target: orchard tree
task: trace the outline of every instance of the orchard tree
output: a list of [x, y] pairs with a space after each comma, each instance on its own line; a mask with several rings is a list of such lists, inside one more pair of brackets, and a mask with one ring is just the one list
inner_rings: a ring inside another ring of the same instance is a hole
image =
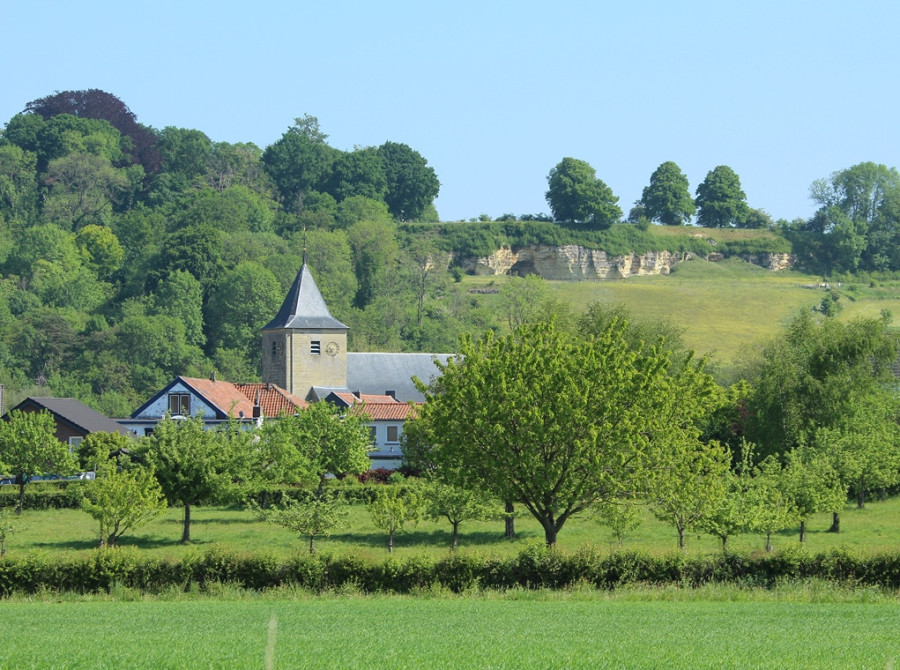
[[771, 540], [772, 534], [788, 528], [799, 522], [799, 511], [791, 495], [782, 485], [783, 469], [781, 463], [774, 456], [769, 456], [753, 469], [753, 475], [750, 481], [746, 499], [750, 517], [749, 530], [763, 534], [765, 538], [765, 552], [773, 552]]
[[222, 439], [222, 435], [215, 431], [205, 430], [202, 416], [177, 420], [167, 417], [157, 424], [152, 435], [143, 439], [142, 456], [153, 470], [165, 496], [170, 504], [181, 504], [184, 508], [182, 543], [190, 543], [191, 510], [193, 506], [220, 502], [228, 499], [236, 480], [246, 474], [236, 470], [242, 456], [231, 452], [230, 441]]
[[576, 222], [590, 228], [603, 229], [618, 221], [622, 216], [622, 210], [617, 206], [618, 199], [604, 182], [596, 177], [596, 172], [587, 162], [565, 156], [549, 173], [546, 198], [555, 220]]
[[651, 175], [649, 185], [643, 189], [642, 197], [638, 204], [644, 207], [642, 214], [653, 221], [657, 221], [665, 225], [681, 225], [689, 223], [696, 210], [696, 206], [690, 194], [688, 180], [677, 164], [671, 161], [663, 162]]
[[410, 486], [398, 482], [379, 488], [374, 499], [366, 505], [375, 526], [388, 534], [388, 552], [393, 553], [395, 534], [405, 528], [408, 523], [416, 524], [421, 516], [423, 501], [420, 491]]
[[91, 486], [86, 488], [81, 503], [82, 509], [99, 522], [100, 546], [115, 546], [122, 535], [147, 523], [166, 511], [166, 500], [159, 483], [150, 469], [139, 467], [127, 469], [112, 468], [101, 473]]
[[473, 520], [485, 520], [499, 515], [493, 508], [490, 500], [478, 492], [436, 481], [429, 484], [424, 495], [426, 516], [431, 519], [438, 520], [446, 519], [451, 525], [451, 552], [457, 552], [459, 541], [459, 527], [462, 522]]
[[32, 412], [13, 410], [0, 421], [0, 462], [10, 474], [15, 475], [15, 482], [19, 487], [19, 495], [16, 514], [21, 514], [24, 503], [24, 495], [26, 486], [33, 477], [44, 475], [68, 475], [75, 471], [76, 464], [66, 445], [56, 438], [56, 423], [49, 411]]
[[700, 226], [710, 228], [740, 226], [749, 211], [745, 194], [741, 187], [740, 179], [732, 168], [723, 165], [718, 166], [708, 173], [705, 179], [697, 188], [695, 203], [698, 211], [696, 224]]
[[796, 511], [799, 522], [799, 542], [806, 542], [806, 523], [813, 514], [820, 512], [832, 512], [837, 509], [842, 509], [846, 503], [846, 490], [826, 454], [807, 447], [799, 447], [785, 455], [785, 465], [781, 473], [780, 486]]
[[496, 337], [490, 330], [477, 343], [464, 338], [459, 355], [445, 364], [437, 363], [441, 373], [430, 388], [420, 385], [427, 397], [418, 417], [407, 424], [419, 443], [433, 445], [429, 458], [440, 472], [445, 471], [460, 484], [524, 506], [543, 527], [547, 544], [555, 545], [558, 533], [569, 518], [600, 502], [613, 500], [646, 484], [650, 470], [662, 464], [661, 455], [672, 446], [671, 442], [689, 436], [706, 403], [697, 401], [710, 394], [714, 384], [708, 376], [689, 364], [672, 371], [667, 356], [657, 348], [630, 349], [619, 325], [614, 324], [598, 336], [582, 339], [571, 336], [552, 323], [523, 325], [505, 337]]
[[321, 536], [326, 536], [333, 530], [340, 527], [343, 518], [347, 516], [347, 512], [339, 509], [339, 500], [336, 495], [314, 497], [304, 501], [297, 501], [286, 497], [282, 508], [274, 507], [266, 509], [262, 509], [257, 506], [253, 507], [260, 519], [288, 529], [309, 540], [309, 554], [316, 554], [315, 538]]

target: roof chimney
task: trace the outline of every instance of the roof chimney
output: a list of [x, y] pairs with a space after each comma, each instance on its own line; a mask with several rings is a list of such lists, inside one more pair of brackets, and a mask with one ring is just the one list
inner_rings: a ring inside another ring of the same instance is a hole
[[210, 374], [210, 378], [209, 376], [210, 381], [215, 382], [216, 380], [216, 372], [214, 369]]
[[257, 389], [256, 396], [252, 412], [253, 418], [260, 418], [261, 416], [260, 393], [259, 389]]

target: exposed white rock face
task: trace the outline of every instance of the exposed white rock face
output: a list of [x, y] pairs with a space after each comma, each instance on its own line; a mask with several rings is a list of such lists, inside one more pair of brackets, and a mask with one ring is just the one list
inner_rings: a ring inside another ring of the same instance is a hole
[[[669, 274], [678, 263], [693, 256], [664, 251], [612, 256], [603, 251], [587, 249], [577, 245], [551, 246], [540, 245], [515, 251], [507, 247], [501, 248], [489, 256], [480, 258], [463, 258], [461, 263], [464, 270], [477, 275], [537, 274], [548, 280], [570, 280], [574, 281], [622, 279], [633, 276]], [[791, 254], [761, 254], [757, 256], [745, 256], [745, 260], [775, 271], [790, 267], [795, 259]], [[711, 261], [723, 260], [722, 254], [712, 254]]]

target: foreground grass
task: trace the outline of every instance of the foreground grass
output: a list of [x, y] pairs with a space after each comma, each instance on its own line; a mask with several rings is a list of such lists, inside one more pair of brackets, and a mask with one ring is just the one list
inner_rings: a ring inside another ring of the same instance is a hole
[[892, 667], [900, 654], [900, 641], [895, 634], [900, 618], [896, 600], [876, 598], [876, 602], [808, 602], [800, 598], [743, 600], [646, 599], [639, 593], [617, 597], [583, 593], [535, 594], [511, 593], [493, 596], [423, 598], [338, 596], [321, 598], [237, 599], [131, 602], [11, 602], [0, 607], [0, 621], [5, 649], [0, 668], [263, 667], [364, 668], [555, 668], [633, 667], [684, 668], [725, 667], [802, 668]]
[[[284, 559], [304, 549], [307, 543], [285, 529], [258, 520], [250, 513], [239, 508], [200, 507], [192, 509], [192, 546], [180, 545], [183, 509], [172, 508], [162, 517], [121, 539], [121, 545], [135, 547], [150, 556], [177, 558], [192, 550], [216, 544], [232, 552], [250, 552], [263, 549]], [[900, 550], [900, 496], [881, 502], [869, 502], [862, 511], [849, 504], [842, 514], [842, 533], [827, 533], [831, 520], [830, 514], [816, 514], [808, 524], [807, 550], [818, 552], [841, 546], [862, 552], [890, 552]], [[80, 510], [27, 511], [22, 518], [25, 528], [7, 539], [7, 547], [10, 557], [31, 551], [74, 554], [92, 551], [97, 546], [98, 527], [96, 522]], [[461, 551], [514, 557], [532, 542], [542, 542], [544, 532], [529, 515], [516, 519], [517, 537], [513, 542], [502, 538], [503, 522], [466, 522], [461, 527]], [[317, 541], [319, 551], [379, 560], [386, 556], [387, 536], [373, 526], [364, 505], [347, 507], [348, 515], [345, 528]], [[425, 555], [437, 558], [447, 555], [450, 544], [449, 524], [430, 521], [422, 521], [395, 536], [395, 552], [398, 557]], [[623, 548], [659, 554], [677, 550], [677, 536], [675, 529], [655, 519], [649, 510], [643, 509], [643, 524], [624, 539]], [[559, 535], [559, 547], [566, 551], [574, 551], [586, 545], [619, 548], [610, 531], [589, 515], [570, 520]], [[687, 537], [687, 554], [711, 554], [721, 552], [719, 541], [712, 536], [694, 533]], [[743, 552], [760, 552], [764, 545], [764, 539], [752, 533], [731, 538], [730, 549]], [[773, 537], [776, 549], [798, 545], [797, 531], [791, 528]]]

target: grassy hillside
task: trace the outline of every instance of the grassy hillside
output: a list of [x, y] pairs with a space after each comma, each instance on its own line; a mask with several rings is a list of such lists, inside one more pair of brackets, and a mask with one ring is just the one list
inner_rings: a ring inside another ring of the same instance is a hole
[[[683, 329], [685, 342], [701, 354], [710, 356], [720, 375], [726, 379], [731, 376], [743, 352], [778, 334], [785, 325], [801, 311], [816, 307], [825, 295], [824, 289], [818, 288], [819, 277], [792, 271], [773, 272], [736, 259], [718, 263], [696, 260], [683, 262], [668, 276], [633, 277], [625, 280], [604, 282], [548, 282], [555, 296], [579, 313], [596, 301], [625, 304], [634, 315], [667, 319]], [[876, 317], [885, 309], [900, 317], [900, 282], [882, 282], [874, 287], [866, 280], [858, 283], [845, 283], [839, 288], [843, 309], [837, 318], [850, 319], [860, 316]], [[505, 277], [467, 277], [463, 280], [473, 287], [492, 284], [502, 289]], [[501, 298], [497, 295], [479, 295], [478, 299], [489, 307], [499, 308]]]

